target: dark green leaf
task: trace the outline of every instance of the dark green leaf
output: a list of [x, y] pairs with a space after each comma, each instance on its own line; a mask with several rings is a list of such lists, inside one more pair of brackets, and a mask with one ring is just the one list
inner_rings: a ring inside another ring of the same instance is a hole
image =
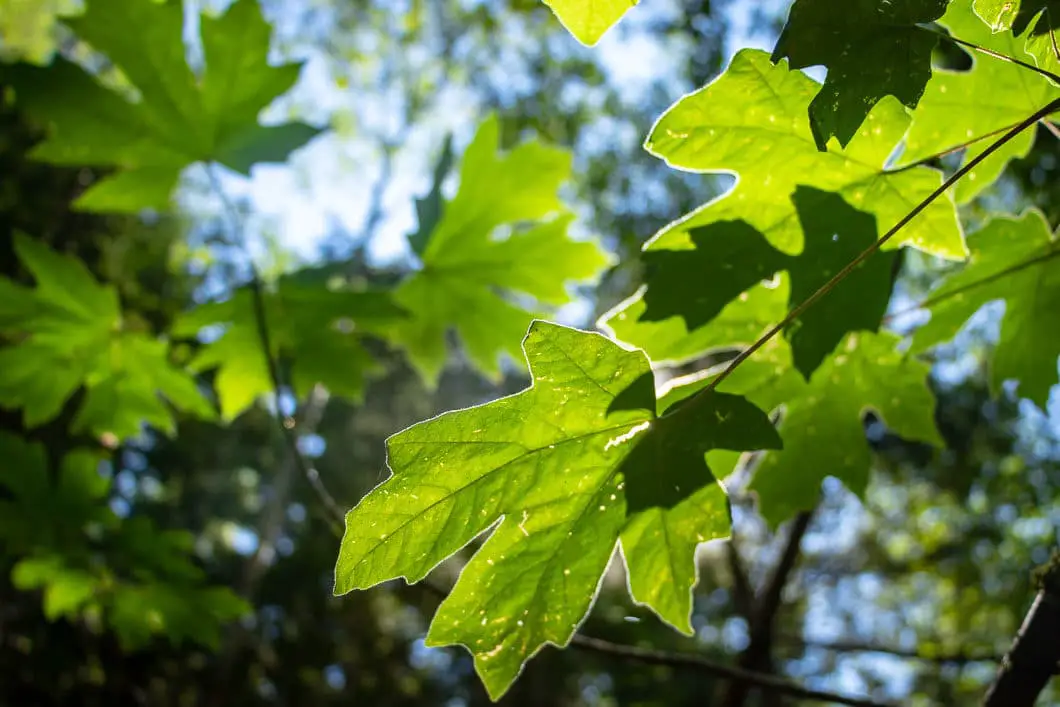
[[169, 362], [167, 344], [136, 332], [124, 331], [119, 303], [114, 289], [96, 283], [81, 261], [55, 252], [29, 238], [17, 236], [14, 250], [38, 283], [33, 291], [7, 283], [8, 307], [20, 302], [27, 315], [9, 320], [0, 316], [0, 331], [13, 338], [12, 344], [0, 349], [0, 406], [22, 409], [26, 426], [37, 426], [57, 416], [78, 388], [85, 387], [84, 400], [73, 422], [74, 431], [86, 430], [100, 436], [113, 435], [119, 440], [139, 434], [144, 423], [171, 434], [175, 429], [172, 415], [163, 398], [178, 409], [209, 420], [215, 415], [192, 378]]
[[[644, 299], [646, 307], [640, 320], [657, 321], [680, 315], [690, 332], [712, 321], [729, 302], [782, 269], [789, 272], [792, 285], [789, 307], [801, 303], [875, 241], [877, 231], [874, 217], [853, 209], [839, 195], [799, 186], [792, 197], [805, 236], [805, 248], [796, 257], [777, 250], [760, 234], [743, 222], [717, 222], [690, 232], [695, 251], [648, 250], [642, 257], [648, 269]], [[890, 298], [895, 253], [881, 253], [867, 261], [803, 315], [787, 333], [791, 340], [796, 368], [808, 377], [850, 330], [877, 330]]]
[[931, 56], [938, 36], [916, 24], [932, 22], [943, 15], [949, 0], [848, 0], [838, 3], [833, 0], [795, 0], [773, 54], [773, 59], [789, 58], [794, 69], [822, 65], [828, 68], [827, 79], [810, 106], [810, 122], [818, 147], [823, 151], [834, 135], [844, 147], [852, 140], [875, 105], [886, 96], [894, 96], [909, 108], [915, 108], [931, 75]]

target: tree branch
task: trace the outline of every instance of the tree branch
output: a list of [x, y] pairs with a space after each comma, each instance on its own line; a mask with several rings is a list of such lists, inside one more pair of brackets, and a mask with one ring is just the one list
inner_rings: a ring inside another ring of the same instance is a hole
[[794, 698], [855, 707], [893, 707], [890, 703], [802, 687], [786, 679], [720, 663], [704, 657], [686, 653], [675, 653], [618, 644], [578, 634], [571, 639], [570, 646], [644, 664], [696, 670], [703, 673], [753, 684], [759, 688]]
[[995, 681], [988, 691], [983, 702], [984, 707], [1033, 707], [1038, 697], [1056, 671], [1060, 656], [1060, 551], [1055, 551], [1050, 563], [1042, 571], [1040, 578], [1040, 589], [1018, 632], [1013, 645], [1002, 661]]
[[[749, 623], [749, 643], [739, 658], [739, 666], [743, 669], [770, 674], [774, 670], [772, 657], [774, 621], [780, 607], [784, 588], [797, 560], [802, 541], [808, 529], [813, 512], [802, 512], [797, 515], [793, 522], [781, 556], [768, 581], [755, 600]], [[755, 685], [746, 681], [736, 680], [729, 684], [720, 705], [727, 707], [739, 707], [744, 704], [751, 689]]]
[[986, 662], [997, 663], [1004, 657], [992, 652], [965, 652], [934, 655], [925, 654], [919, 651], [852, 640], [828, 641], [808, 640], [799, 636], [784, 636], [779, 639], [788, 644], [838, 653], [877, 653], [926, 663], [943, 664], [963, 664], [977, 662]]
[[[291, 416], [284, 416], [281, 406], [281, 397], [285, 388], [278, 362], [274, 356], [263, 291], [264, 285], [259, 271], [251, 256], [247, 253], [248, 266], [251, 273], [250, 288], [257, 332], [266, 361], [269, 377], [273, 387], [277, 417], [282, 436], [287, 445], [294, 465], [308, 482], [326, 512], [324, 518], [334, 532], [341, 536], [345, 514], [320, 480], [318, 472], [307, 461], [298, 448], [296, 428], [297, 422]], [[206, 170], [212, 188], [221, 202], [229, 222], [230, 236], [235, 245], [246, 253], [247, 248], [242, 219], [224, 189], [217, 174], [215, 165], [207, 164]]]
[[[259, 533], [259, 543], [257, 549], [248, 562], [244, 571], [240, 594], [249, 601], [253, 599], [257, 585], [275, 555], [276, 544], [283, 529], [287, 505], [293, 480], [298, 471], [298, 463], [295, 457], [300, 450], [287, 448], [281, 465], [272, 484], [272, 494], [263, 510]], [[330, 396], [324, 388], [318, 385], [313, 388], [306, 403], [303, 407], [298, 425], [299, 430], [304, 434], [312, 434], [320, 422]]]
[[725, 545], [727, 562], [732, 578], [733, 585], [732, 590], [733, 601], [737, 614], [742, 617], [750, 624], [752, 617], [754, 605], [754, 591], [751, 585], [748, 572], [739, 553], [735, 533], [731, 533], [729, 540]]

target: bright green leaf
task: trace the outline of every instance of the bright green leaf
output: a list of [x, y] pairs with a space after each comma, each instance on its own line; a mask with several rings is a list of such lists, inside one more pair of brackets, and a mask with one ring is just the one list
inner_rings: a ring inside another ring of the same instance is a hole
[[[1045, 78], [1015, 64], [975, 53], [971, 71], [936, 70], [916, 111], [901, 160], [906, 165], [931, 156], [948, 152], [977, 140], [964, 153], [963, 161], [967, 162], [983, 152], [1001, 133], [1019, 123], [1060, 95], [1060, 90]], [[1009, 32], [993, 34], [972, 12], [969, 0], [954, 0], [946, 14], [940, 21], [955, 36], [1009, 56], [1020, 57], [1025, 41]], [[1016, 137], [966, 175], [957, 185], [955, 195], [960, 204], [976, 197], [999, 177], [1010, 160], [1028, 154], [1036, 133], [1033, 126]]]
[[[459, 189], [421, 251], [422, 268], [398, 286], [394, 299], [413, 315], [393, 328], [393, 335], [425, 378], [436, 381], [446, 359], [446, 331], [455, 328], [472, 362], [490, 376], [499, 373], [499, 353], [518, 357], [518, 342], [535, 314], [514, 300], [516, 296], [528, 297], [543, 305], [558, 306], [569, 301], [566, 284], [594, 278], [610, 260], [595, 243], [571, 240], [566, 233], [574, 216], [566, 212], [557, 194], [560, 185], [570, 177], [571, 159], [568, 152], [531, 140], [499, 155], [499, 121], [492, 115], [483, 122], [464, 155]], [[515, 230], [503, 238], [495, 237], [499, 227], [538, 221], [532, 228]]]
[[969, 317], [990, 301], [1004, 300], [1006, 306], [996, 350], [991, 363], [991, 387], [996, 394], [1005, 380], [1019, 380], [1018, 392], [1044, 409], [1052, 386], [1057, 382], [1060, 345], [1054, 322], [1060, 307], [1060, 248], [1043, 215], [1033, 209], [1018, 217], [997, 217], [969, 238], [972, 255], [967, 265], [957, 273], [945, 279], [928, 297], [931, 319], [914, 333], [913, 350], [921, 351], [951, 338]]
[[0, 0], [0, 57], [7, 61], [22, 60], [38, 64], [45, 63], [52, 57], [57, 46], [55, 26], [57, 16], [68, 14], [77, 6], [76, 0]]
[[85, 396], [73, 423], [73, 430], [125, 439], [138, 434], [145, 422], [168, 434], [175, 430], [171, 411], [162, 398], [178, 409], [209, 420], [215, 414], [190, 376], [168, 362], [168, 345], [139, 333], [124, 331], [119, 303], [115, 289], [97, 283], [82, 262], [73, 257], [56, 253], [37, 241], [18, 235], [15, 240], [16, 253], [37, 282], [35, 290], [8, 284], [4, 287], [13, 300], [6, 304], [26, 307], [26, 316], [0, 322], [0, 332], [12, 337], [11, 343], [0, 349], [0, 406], [22, 409], [24, 423], [33, 428], [57, 416], [78, 388], [85, 387]]
[[265, 127], [257, 123], [258, 114], [272, 101], [292, 87], [299, 76], [300, 64], [268, 65], [270, 30], [255, 0], [237, 0], [221, 18], [202, 18], [202, 37], [207, 67], [201, 77], [195, 76], [185, 60], [183, 8], [179, 2], [156, 3], [143, 0], [88, 0], [85, 13], [66, 22], [76, 34], [120, 68], [140, 97], [135, 103], [104, 87], [81, 68], [60, 59], [52, 67], [13, 66], [5, 71], [20, 107], [48, 128], [48, 138], [33, 151], [33, 157], [53, 164], [116, 167], [119, 173], [92, 186], [76, 203], [83, 210], [133, 212], [145, 208], [165, 209], [182, 169], [196, 162], [215, 161], [245, 173], [256, 162], [285, 160], [289, 153], [316, 135], [319, 130], [300, 123]]
[[[658, 120], [645, 146], [674, 167], [699, 172], [735, 172], [739, 177], [734, 189], [661, 231], [645, 249], [690, 249], [689, 233], [692, 229], [719, 221], [744, 221], [761, 233], [779, 250], [797, 254], [804, 239], [791, 197], [797, 185], [838, 193], [852, 207], [875, 216], [880, 231], [891, 228], [943, 182], [940, 172], [926, 167], [889, 171], [883, 167], [908, 128], [909, 118], [899, 103], [888, 97], [875, 106], [857, 135], [844, 151], [818, 152], [804, 116], [818, 84], [801, 72], [789, 70], [784, 63], [773, 65], [765, 53], [746, 49], [735, 56], [727, 70], [714, 82], [680, 100]], [[953, 202], [945, 197], [937, 199], [903, 229], [887, 248], [907, 244], [935, 255], [956, 260], [966, 253]]]
[[[751, 488], [758, 495], [760, 512], [771, 525], [779, 525], [798, 511], [812, 509], [818, 502], [822, 480], [829, 475], [841, 480], [854, 494], [862, 495], [867, 487], [872, 460], [862, 421], [865, 412], [872, 411], [882, 418], [893, 432], [906, 439], [943, 446], [934, 422], [935, 400], [926, 384], [930, 367], [896, 351], [900, 339], [891, 333], [851, 332], [807, 382], [793, 370], [790, 348], [782, 339], [776, 339], [735, 370], [717, 390], [743, 396], [762, 409], [773, 410], [784, 405], [780, 430], [784, 449], [766, 453], [758, 465]], [[723, 366], [675, 381], [660, 403], [670, 406], [708, 385]], [[714, 463], [718, 452], [708, 453], [708, 463]]]
[[582, 43], [589, 46], [595, 45], [608, 30], [619, 21], [626, 12], [636, 5], [639, 0], [544, 0], [571, 34]]
[[[712, 393], [690, 400], [658, 417], [649, 362], [641, 352], [625, 350], [601, 336], [535, 321], [523, 344], [534, 384], [522, 393], [475, 408], [449, 413], [406, 430], [388, 439], [388, 463], [393, 474], [349, 512], [336, 571], [336, 594], [368, 587], [399, 576], [417, 582], [440, 562], [495, 525], [495, 530], [461, 573], [459, 581], [437, 612], [427, 637], [429, 645], [463, 644], [473, 652], [477, 669], [494, 699], [506, 691], [524, 663], [546, 643], [565, 646], [587, 612], [621, 534], [635, 598], [681, 629], [689, 632], [690, 590], [695, 580], [693, 556], [696, 544], [728, 533], [727, 499], [703, 459], [710, 448], [745, 450], [776, 447], [778, 439], [766, 415], [739, 397]], [[661, 533], [673, 537], [670, 553], [661, 559], [645, 549]]]
[[818, 146], [823, 150], [833, 135], [845, 146], [853, 139], [874, 106], [885, 96], [894, 96], [909, 108], [915, 108], [931, 75], [931, 55], [937, 41], [935, 34], [916, 25], [934, 21], [944, 13], [949, 0], [901, 0], [897, 2], [881, 2], [877, 0], [795, 0], [773, 54], [773, 60], [788, 58], [793, 69], [821, 65], [828, 68], [826, 81], [809, 107], [810, 122]]
[[[403, 313], [385, 293], [327, 289], [323, 284], [301, 284], [284, 277], [273, 290], [262, 293], [272, 359], [292, 359], [291, 384], [297, 397], [307, 396], [315, 384], [321, 384], [335, 394], [356, 400], [363, 394], [365, 375], [378, 366], [362, 344], [364, 333], [378, 333], [391, 321], [400, 319]], [[188, 312], [174, 324], [173, 333], [179, 336], [194, 336], [209, 326], [226, 325], [225, 333], [203, 347], [191, 364], [197, 370], [218, 369], [215, 383], [223, 417], [228, 420], [235, 418], [254, 403], [259, 396], [273, 392], [274, 387], [263, 345], [252, 290], [243, 288], [227, 301], [203, 304]]]
[[[820, 486], [826, 476], [834, 476], [856, 495], [863, 496], [868, 483], [872, 457], [861, 421], [865, 412], [871, 411], [881, 417], [893, 432], [906, 439], [944, 446], [934, 423], [935, 401], [926, 383], [930, 367], [894, 350], [900, 341], [896, 335], [861, 333], [851, 334], [814, 374], [803, 393], [786, 399], [781, 427], [784, 449], [765, 455], [758, 466], [751, 487], [758, 495], [761, 514], [773, 525], [779, 524], [798, 511], [811, 509], [818, 503]], [[757, 402], [758, 395], [748, 392], [749, 399]], [[738, 390], [722, 384], [721, 390]]]
[[[1056, 73], [1060, 72], [1060, 45], [1057, 34], [1060, 29], [1060, 0], [973, 0], [974, 11], [996, 33], [1010, 31], [1022, 40], [1022, 48], [1040, 68]], [[1019, 58], [1020, 52], [1009, 55]]]
[[48, 556], [27, 558], [18, 562], [13, 569], [11, 577], [12, 583], [16, 588], [26, 591], [37, 589], [44, 589], [44, 600], [43, 605], [45, 618], [51, 622], [63, 617], [76, 617], [84, 605], [90, 601], [98, 590], [98, 578], [89, 573], [66, 566], [60, 556]]

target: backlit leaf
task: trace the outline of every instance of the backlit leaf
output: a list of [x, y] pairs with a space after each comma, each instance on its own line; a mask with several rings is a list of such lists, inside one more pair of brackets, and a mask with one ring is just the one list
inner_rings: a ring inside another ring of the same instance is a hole
[[[845, 151], [818, 152], [804, 115], [819, 85], [800, 71], [790, 71], [784, 62], [774, 66], [764, 52], [743, 50], [736, 55], [727, 70], [715, 81], [681, 99], [658, 120], [645, 146], [674, 167], [691, 171], [736, 173], [739, 179], [733, 189], [661, 231], [645, 249], [690, 249], [689, 231], [719, 221], [744, 221], [761, 233], [779, 250], [795, 254], [801, 250], [804, 239], [791, 197], [798, 185], [838, 193], [851, 207], [875, 216], [879, 232], [891, 228], [942, 183], [941, 173], [925, 167], [903, 170], [885, 170], [885, 165], [909, 126], [909, 116], [894, 98], [880, 100]], [[887, 248], [907, 244], [943, 258], [960, 259], [967, 253], [952, 200], [942, 196], [909, 223]]]
[[584, 44], [591, 46], [597, 43], [606, 32], [621, 19], [626, 12], [636, 5], [639, 0], [544, 0], [571, 34]]
[[[405, 430], [388, 440], [388, 463], [393, 475], [364, 498], [348, 515], [336, 571], [336, 594], [368, 587], [399, 576], [415, 582], [481, 533], [494, 528], [436, 614], [427, 637], [428, 645], [464, 644], [473, 652], [477, 670], [494, 699], [504, 693], [528, 659], [547, 643], [565, 646], [588, 611], [620, 535], [635, 597], [681, 630], [689, 631], [695, 548], [699, 542], [726, 535], [729, 524], [726, 498], [703, 458], [711, 448], [742, 450], [777, 447], [778, 438], [766, 415], [740, 397], [711, 393], [676, 406], [658, 417], [649, 363], [641, 352], [625, 350], [601, 336], [535, 321], [523, 344], [534, 384], [520, 393], [476, 408], [448, 413]], [[670, 551], [662, 559], [647, 550], [660, 534], [673, 538]]]
[[[907, 164], [972, 143], [964, 153], [963, 161], [967, 162], [982, 152], [1007, 129], [1011, 128], [1060, 95], [1060, 90], [1045, 78], [1037, 75], [1025, 68], [993, 57], [973, 53], [973, 68], [967, 71], [936, 69], [916, 112], [901, 159], [901, 164]], [[969, 0], [954, 0], [940, 22], [955, 36], [1008, 56], [1020, 57], [1025, 40], [1008, 32], [993, 33], [972, 12]], [[964, 177], [957, 185], [955, 195], [959, 203], [970, 201], [997, 179], [1011, 159], [1026, 155], [1033, 144], [1036, 128], [1032, 127], [1017, 136]]]
[[[775, 249], [763, 236], [743, 222], [717, 222], [690, 232], [695, 250], [648, 250], [643, 257], [647, 270], [644, 298], [646, 309], [639, 319], [650, 321], [680, 316], [690, 331], [703, 326], [720, 314], [725, 306], [753, 286], [785, 269], [790, 273], [791, 290], [789, 308], [799, 305], [877, 239], [874, 218], [849, 207], [838, 195], [799, 186], [792, 197], [806, 240], [804, 250], [794, 257]], [[826, 295], [786, 332], [792, 343], [795, 366], [808, 377], [849, 331], [877, 329], [890, 299], [895, 253], [882, 253], [871, 258]], [[690, 289], [690, 282], [701, 283]]]

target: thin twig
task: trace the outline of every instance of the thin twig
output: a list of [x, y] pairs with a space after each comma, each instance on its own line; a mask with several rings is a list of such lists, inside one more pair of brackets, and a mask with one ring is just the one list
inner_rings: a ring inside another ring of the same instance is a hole
[[689, 653], [676, 653], [619, 644], [578, 634], [572, 638], [570, 645], [582, 649], [646, 664], [691, 669], [729, 679], [742, 681], [754, 684], [758, 687], [795, 698], [856, 707], [892, 707], [892, 703], [886, 703], [867, 698], [856, 697], [802, 687], [784, 678], [743, 669]]
[[234, 244], [246, 254], [251, 276], [249, 286], [257, 331], [265, 358], [275, 400], [276, 412], [281, 432], [299, 472], [305, 477], [326, 511], [325, 520], [334, 531], [341, 535], [345, 514], [320, 480], [318, 471], [309, 464], [299, 450], [295, 419], [283, 414], [281, 407], [281, 397], [285, 387], [278, 362], [274, 356], [264, 297], [263, 282], [259, 271], [247, 247], [242, 218], [225, 191], [217, 174], [215, 164], [206, 164], [206, 171], [212, 188], [221, 202], [229, 223], [229, 228]]
[[947, 300], [1000, 280], [1029, 268], [1049, 261], [1060, 256], [1060, 247], [1055, 247], [1024, 261], [1021, 261], [988, 276], [936, 296], [928, 297], [918, 303], [889, 314], [884, 317], [883, 321], [887, 323], [912, 313], [933, 307]]
[[895, 174], [899, 173], [930, 164], [942, 158], [966, 149], [992, 137], [1004, 133], [1020, 124], [1014, 123], [982, 134], [936, 153], [926, 156], [915, 161], [887, 171], [886, 174]]
[[932, 655], [920, 651], [853, 640], [825, 641], [804, 638], [799, 636], [784, 636], [780, 639], [786, 644], [836, 653], [876, 653], [904, 659], [937, 664], [961, 664], [977, 662], [992, 663], [1000, 662], [1003, 656], [990, 652], [975, 653], [971, 652], [947, 653]]
[[1060, 77], [1052, 72], [1032, 64], [966, 40], [961, 39], [934, 28], [921, 25], [922, 28], [937, 35], [941, 38], [958, 45], [997, 59], [1002, 60], [1032, 71], [1059, 83]]
[[779, 333], [788, 327], [820, 299], [834, 288], [897, 234], [911, 221], [969, 172], [1018, 135], [1044, 117], [1060, 109], [1060, 99], [1055, 99], [1010, 130], [958, 170], [941, 185], [917, 205], [886, 233], [795, 308], [791, 310], [787, 316], [729, 362], [725, 369], [702, 390], [690, 399], [690, 404], [708, 399], [710, 394], [743, 363]]
[[1042, 119], [1041, 123], [1052, 135], [1058, 139], [1060, 139], [1060, 127], [1059, 127], [1051, 121], [1046, 119]]

